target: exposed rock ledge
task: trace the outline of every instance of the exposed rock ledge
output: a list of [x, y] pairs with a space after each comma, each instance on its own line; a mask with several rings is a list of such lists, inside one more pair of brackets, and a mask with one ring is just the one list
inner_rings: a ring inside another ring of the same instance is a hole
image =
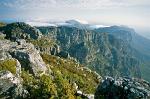
[[[34, 47], [34, 45], [30, 43], [26, 43], [26, 41], [24, 40], [18, 40], [18, 42], [11, 42], [7, 40], [0, 40], [0, 47], [1, 45], [0, 51], [0, 53], [1, 51], [0, 56], [2, 56], [1, 60], [2, 60], [4, 59], [3, 58], [7, 59], [7, 58], [11, 58], [12, 57], [16, 59], [21, 63], [21, 67], [23, 67], [25, 69], [31, 70], [29, 71], [35, 75], [38, 75], [40, 73], [44, 73], [47, 69], [46, 65], [43, 61], [42, 58], [39, 53]], [[4, 57], [3, 56], [6, 56]]]
[[13, 97], [18, 98], [22, 93], [23, 92], [21, 83], [21, 79], [14, 76], [11, 72], [7, 71], [0, 71], [0, 87], [1, 91], [0, 92], [0, 96], [3, 96], [4, 99], [7, 98], [12, 98]]
[[102, 99], [100, 98], [109, 99], [150, 99], [150, 83], [146, 81], [141, 79], [131, 78], [126, 78], [128, 77], [122, 78], [114, 79], [111, 77], [106, 77], [105, 79], [98, 87], [95, 94], [95, 99]]

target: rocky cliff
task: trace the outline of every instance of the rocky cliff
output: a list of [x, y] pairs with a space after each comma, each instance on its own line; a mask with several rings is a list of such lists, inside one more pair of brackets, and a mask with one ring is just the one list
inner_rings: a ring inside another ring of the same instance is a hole
[[132, 49], [132, 56], [136, 57], [140, 62], [140, 66], [142, 77], [143, 78], [149, 81], [150, 81], [149, 77], [146, 75], [149, 75], [150, 74], [149, 71], [150, 69], [149, 68], [150, 64], [149, 66], [150, 62], [149, 64], [150, 58], [150, 40], [141, 36], [142, 35], [137, 34], [135, 30], [131, 28], [123, 26], [110, 26], [112, 27], [108, 27], [96, 29], [94, 31], [98, 32], [97, 33], [101, 32], [99, 33], [107, 32], [107, 33], [112, 35], [117, 38], [123, 40], [124, 42], [128, 42], [129, 45]]
[[127, 33], [123, 35], [129, 35], [124, 38], [126, 40], [123, 40], [120, 38], [124, 36], [115, 37], [114, 35], [113, 35], [109, 33], [101, 31], [95, 31], [84, 29], [86, 28], [81, 29], [74, 27], [61, 26], [59, 27], [38, 27], [39, 30], [45, 35], [50, 38], [55, 40], [60, 47], [60, 49], [69, 53], [71, 57], [75, 57], [80, 63], [86, 65], [92, 69], [97, 71], [99, 74], [103, 76], [106, 75], [115, 77], [116, 76], [132, 76], [139, 77], [141, 76], [139, 66], [139, 61], [132, 55], [133, 49], [131, 48], [129, 43], [132, 38], [131, 39], [130, 33], [127, 34]]

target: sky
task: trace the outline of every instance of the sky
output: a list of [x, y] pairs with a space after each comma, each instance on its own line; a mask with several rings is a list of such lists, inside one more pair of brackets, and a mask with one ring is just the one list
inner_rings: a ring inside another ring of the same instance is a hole
[[127, 26], [135, 28], [136, 30], [140, 32], [142, 31], [146, 33], [150, 33], [149, 27], [150, 28], [149, 22], [150, 24], [150, 0], [0, 0], [0, 20], [10, 21], [14, 20], [19, 21], [27, 21], [31, 20], [38, 21], [52, 21], [65, 20], [76, 19], [85, 20], [89, 22], [90, 23], [98, 24], [113, 25], [127, 25]]

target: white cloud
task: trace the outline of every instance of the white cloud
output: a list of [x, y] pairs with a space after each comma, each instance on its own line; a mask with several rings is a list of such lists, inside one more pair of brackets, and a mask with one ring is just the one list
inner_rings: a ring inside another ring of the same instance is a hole
[[100, 9], [107, 8], [127, 6], [145, 5], [146, 5], [150, 4], [150, 1], [148, 0], [13, 0], [9, 1], [11, 0], [5, 0], [8, 2], [0, 1], [1, 5], [9, 7], [11, 7], [25, 9], [42, 9], [59, 8], [71, 8], [88, 9]]

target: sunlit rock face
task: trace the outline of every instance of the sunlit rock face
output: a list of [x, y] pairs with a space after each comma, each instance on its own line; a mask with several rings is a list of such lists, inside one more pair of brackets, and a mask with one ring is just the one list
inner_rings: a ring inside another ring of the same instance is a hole
[[46, 65], [43, 61], [39, 53], [39, 51], [37, 51], [34, 47], [34, 45], [30, 43], [26, 43], [26, 41], [24, 40], [18, 40], [18, 44], [17, 42], [11, 42], [7, 40], [2, 40], [1, 42], [0, 40], [0, 44], [2, 47], [0, 49], [1, 51], [2, 49], [1, 54], [2, 58], [8, 59], [12, 57], [18, 60], [19, 60], [19, 61], [21, 64], [22, 68], [27, 69], [31, 70], [29, 71], [31, 72], [36, 75], [37, 75], [42, 72], [45, 72], [47, 70]]

